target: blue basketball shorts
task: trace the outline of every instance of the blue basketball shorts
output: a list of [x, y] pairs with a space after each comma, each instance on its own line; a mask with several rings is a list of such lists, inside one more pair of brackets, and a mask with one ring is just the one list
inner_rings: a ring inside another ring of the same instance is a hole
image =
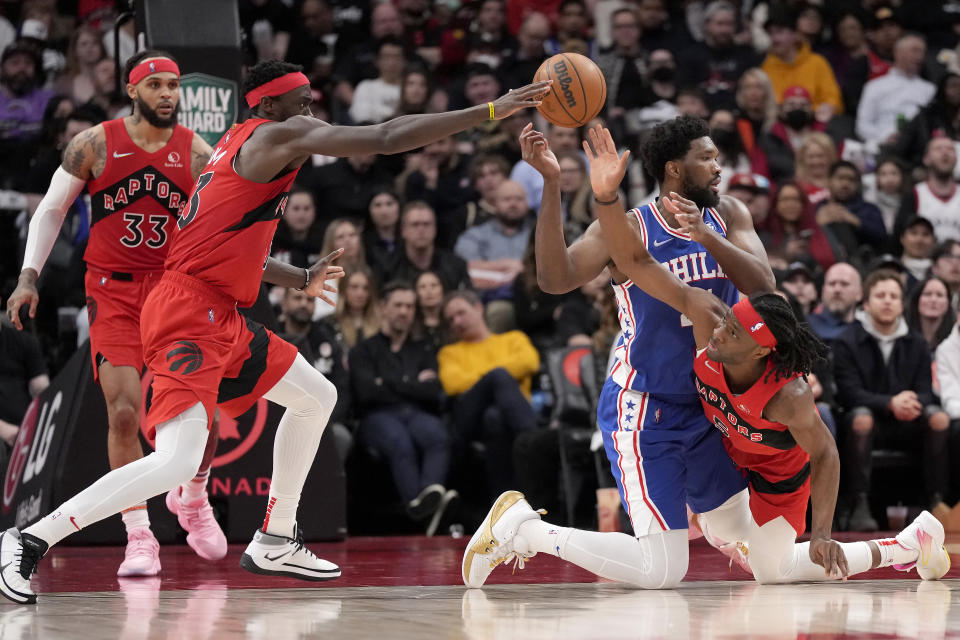
[[649, 394], [622, 388], [608, 377], [601, 394], [598, 405], [598, 425], [602, 433], [605, 448], [623, 505], [631, 520], [636, 537], [667, 530], [688, 528], [686, 504], [696, 513], [711, 511], [748, 486], [742, 471], [738, 471], [722, 444], [722, 435], [706, 418], [700, 403], [679, 404], [665, 401]]

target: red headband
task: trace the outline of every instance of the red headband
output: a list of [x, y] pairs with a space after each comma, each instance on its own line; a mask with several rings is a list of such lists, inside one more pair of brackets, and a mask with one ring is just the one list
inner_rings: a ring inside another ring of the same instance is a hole
[[777, 341], [767, 325], [753, 306], [747, 297], [736, 303], [731, 309], [739, 322], [747, 331], [752, 339], [761, 346], [768, 347], [772, 349], [776, 347]]
[[286, 93], [298, 87], [305, 85], [309, 85], [309, 79], [301, 72], [292, 72], [274, 79], [248, 92], [245, 96], [248, 106], [252, 108], [259, 104], [261, 98], [265, 96], [278, 96]]
[[137, 84], [147, 76], [162, 72], [167, 72], [174, 73], [179, 79], [180, 75], [180, 71], [176, 62], [167, 58], [155, 58], [140, 63], [131, 70], [129, 78], [130, 84]]

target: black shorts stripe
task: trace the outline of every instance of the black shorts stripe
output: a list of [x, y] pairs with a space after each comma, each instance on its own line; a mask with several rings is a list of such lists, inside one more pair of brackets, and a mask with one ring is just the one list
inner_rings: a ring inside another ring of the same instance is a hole
[[748, 469], [749, 480], [751, 489], [759, 493], [770, 494], [783, 494], [792, 493], [798, 490], [804, 483], [810, 475], [810, 464], [808, 461], [799, 472], [790, 478], [778, 481], [770, 481], [764, 478], [758, 473]]
[[250, 354], [243, 364], [236, 378], [223, 378], [219, 386], [217, 400], [218, 404], [239, 398], [252, 392], [260, 378], [266, 370], [269, 341], [269, 336], [262, 325], [244, 316], [247, 327], [253, 334], [248, 346]]

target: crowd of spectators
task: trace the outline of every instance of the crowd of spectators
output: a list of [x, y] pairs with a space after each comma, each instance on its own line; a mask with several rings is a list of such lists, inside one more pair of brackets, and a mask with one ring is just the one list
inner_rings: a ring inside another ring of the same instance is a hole
[[[313, 113], [334, 124], [360, 124], [481, 104], [530, 81], [540, 64], [555, 52], [577, 52], [594, 58], [607, 78], [607, 101], [599, 117], [621, 148], [640, 149], [651, 126], [682, 114], [707, 119], [723, 168], [722, 189], [747, 204], [782, 290], [834, 353], [810, 378], [824, 418], [839, 439], [845, 473], [840, 525], [872, 529], [885, 497], [872, 494], [871, 463], [879, 449], [898, 451], [924, 472], [901, 499], [928, 506], [960, 498], [948, 466], [960, 413], [960, 334], [955, 326], [960, 290], [960, 166], [960, 3], [935, 0], [706, 1], [630, 0], [238, 0], [245, 64], [278, 57], [303, 66], [314, 90]], [[550, 399], [541, 364], [550, 350], [586, 344], [605, 362], [616, 333], [615, 304], [602, 280], [559, 297], [538, 290], [532, 243], [543, 179], [521, 156], [517, 135], [529, 122], [544, 130], [560, 165], [565, 234], [572, 243], [593, 220], [587, 164], [579, 146], [583, 131], [547, 125], [534, 111], [524, 111], [399, 156], [314, 157], [301, 170], [271, 250], [276, 257], [302, 267], [340, 246], [345, 270], [333, 308], [281, 289], [269, 293], [280, 327], [338, 387], [341, 399], [334, 415], [346, 456], [351, 440], [387, 460], [399, 494], [413, 516], [425, 490], [446, 492], [460, 445], [481, 442], [490, 493], [508, 486], [513, 476], [510, 448], [516, 435], [548, 424]], [[7, 297], [17, 276], [27, 218], [57, 164], [58, 153], [73, 134], [130, 109], [113, 87], [113, 1], [0, 3], [0, 194], [0, 294]], [[44, 302], [33, 328], [54, 372], [75, 349], [68, 309], [83, 307], [81, 256], [89, 225], [82, 197], [73, 208], [40, 283]], [[634, 161], [623, 185], [625, 199], [636, 206], [655, 198], [655, 181]], [[131, 25], [121, 28], [121, 61], [135, 50]]]

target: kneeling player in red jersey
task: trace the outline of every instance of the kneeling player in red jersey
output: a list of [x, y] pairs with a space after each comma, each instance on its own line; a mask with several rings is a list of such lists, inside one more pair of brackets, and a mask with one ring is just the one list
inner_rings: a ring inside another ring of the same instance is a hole
[[29, 580], [47, 549], [74, 531], [192, 478], [199, 466], [213, 412], [218, 405], [229, 415], [239, 415], [262, 396], [286, 407], [275, 438], [273, 471], [265, 520], [242, 556], [241, 566], [254, 573], [287, 576], [307, 580], [329, 580], [340, 576], [340, 567], [319, 558], [305, 547], [295, 519], [301, 492], [336, 399], [336, 388], [291, 346], [258, 323], [242, 318], [235, 308], [253, 303], [262, 282], [300, 289], [329, 302], [324, 292], [336, 290], [324, 281], [344, 275], [332, 262], [343, 250], [334, 251], [309, 269], [295, 268], [270, 258], [270, 245], [299, 167], [315, 153], [342, 157], [360, 154], [390, 154], [417, 148], [493, 119], [501, 119], [523, 108], [538, 106], [551, 81], [521, 87], [486, 105], [446, 113], [403, 116], [379, 125], [355, 127], [331, 126], [310, 116], [311, 89], [299, 66], [269, 60], [250, 69], [243, 89], [252, 117], [230, 130], [216, 145], [179, 219], [162, 277], [143, 306], [141, 334], [145, 361], [154, 375], [154, 394], [148, 422], [156, 432], [156, 452], [111, 472], [24, 531], [12, 528], [0, 535], [0, 593], [18, 603], [36, 602]]
[[[692, 322], [697, 349], [693, 372], [706, 414], [725, 436], [725, 446], [732, 459], [747, 475], [751, 488], [732, 498], [700, 523], [705, 535], [715, 546], [735, 546], [760, 582], [791, 582], [843, 577], [885, 565], [905, 570], [915, 567], [923, 579], [940, 579], [950, 567], [942, 525], [926, 510], [895, 538], [841, 544], [830, 539], [839, 479], [839, 460], [834, 440], [817, 412], [811, 391], [804, 378], [818, 358], [825, 356], [826, 348], [794, 315], [784, 299], [775, 294], [758, 294], [742, 300], [730, 308], [708, 291], [688, 286], [650, 257], [641, 240], [638, 227], [630, 224], [616, 193], [626, 168], [626, 155], [619, 157], [608, 130], [596, 127], [584, 145], [590, 160], [591, 180], [605, 240], [617, 267], [649, 294], [683, 313]], [[685, 211], [671, 202], [686, 234], [710, 233], [696, 211]], [[807, 502], [812, 497], [813, 512], [811, 542], [795, 544], [796, 537], [804, 532]]]

